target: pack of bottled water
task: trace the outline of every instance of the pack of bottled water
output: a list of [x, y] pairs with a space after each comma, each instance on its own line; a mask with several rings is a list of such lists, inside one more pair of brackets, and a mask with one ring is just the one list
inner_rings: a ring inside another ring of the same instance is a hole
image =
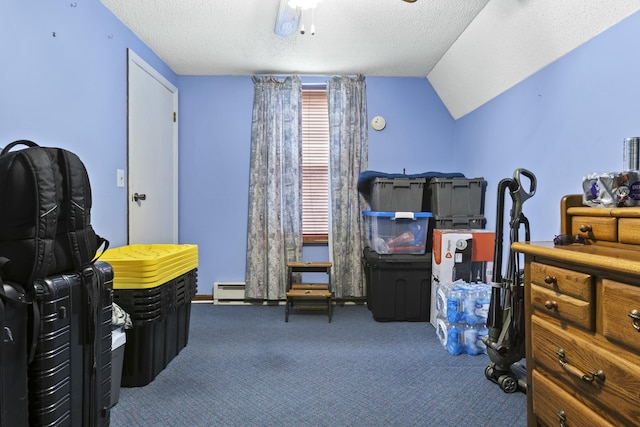
[[467, 324], [452, 324], [439, 317], [436, 321], [436, 333], [441, 343], [450, 354], [454, 355], [467, 354], [471, 355], [486, 354], [486, 346], [482, 341], [482, 337], [488, 335], [488, 330], [485, 324], [477, 324], [473, 325]]
[[461, 280], [452, 283], [438, 284], [436, 295], [436, 304], [437, 316], [446, 319], [446, 321], [452, 324], [460, 323], [473, 324], [486, 323], [489, 308], [491, 292], [491, 286], [485, 283], [478, 282], [468, 283]]
[[436, 332], [440, 341], [449, 353], [453, 355], [466, 354], [474, 355], [486, 353], [486, 347], [482, 342], [482, 337], [488, 333], [486, 325], [490, 302], [491, 288], [489, 284], [478, 282], [469, 283], [462, 280], [458, 280], [452, 283], [438, 284], [436, 292]]

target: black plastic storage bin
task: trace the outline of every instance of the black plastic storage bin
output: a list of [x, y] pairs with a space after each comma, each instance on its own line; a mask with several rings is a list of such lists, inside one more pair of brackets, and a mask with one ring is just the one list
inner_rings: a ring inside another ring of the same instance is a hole
[[121, 387], [137, 387], [149, 384], [173, 359], [188, 344], [188, 338], [191, 308], [191, 301], [195, 295], [197, 287], [197, 268], [153, 288], [143, 289], [114, 289], [114, 301], [131, 315], [133, 328], [125, 330], [126, 339], [121, 382]]
[[453, 216], [443, 217], [439, 216], [433, 217], [433, 228], [438, 229], [484, 229], [486, 224], [486, 218], [480, 214], [476, 216]]
[[367, 246], [363, 252], [362, 260], [365, 270], [367, 301], [367, 305], [375, 321], [414, 321], [427, 322], [430, 318], [431, 283], [431, 252], [422, 255], [402, 254], [381, 255], [377, 253]]
[[425, 190], [426, 178], [384, 178], [380, 177], [373, 180], [371, 187], [371, 196], [370, 205], [372, 211], [399, 212], [421, 212], [423, 209], [423, 198]]
[[428, 184], [425, 193], [425, 197], [429, 205], [429, 210], [437, 217], [468, 216], [476, 216], [484, 214], [483, 209], [485, 186], [484, 178], [463, 178], [432, 178]]

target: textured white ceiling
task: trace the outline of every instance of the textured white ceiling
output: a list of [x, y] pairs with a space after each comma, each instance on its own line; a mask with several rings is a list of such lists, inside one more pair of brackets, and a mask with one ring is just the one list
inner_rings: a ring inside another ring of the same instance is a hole
[[[360, 74], [372, 76], [425, 76], [489, 0], [418, 0], [413, 4], [398, 0], [322, 0], [314, 13], [316, 35], [295, 33], [285, 38], [274, 34], [274, 25], [281, 0], [101, 0], [104, 4], [179, 75], [249, 75], [266, 73], [330, 75], [335, 74]], [[303, 17], [306, 28], [310, 28], [311, 12], [304, 12]]]
[[[463, 116], [538, 70], [636, 11], [640, 10], [640, 0], [418, 0], [414, 3], [397, 0], [322, 0], [314, 13], [316, 35], [294, 33], [286, 38], [274, 34], [274, 25], [281, 0], [100, 0], [109, 9], [179, 75], [197, 75], [307, 74], [316, 75], [362, 74], [368, 76], [406, 76], [427, 77], [455, 119]], [[307, 30], [311, 23], [311, 13], [307, 12], [302, 16]]]

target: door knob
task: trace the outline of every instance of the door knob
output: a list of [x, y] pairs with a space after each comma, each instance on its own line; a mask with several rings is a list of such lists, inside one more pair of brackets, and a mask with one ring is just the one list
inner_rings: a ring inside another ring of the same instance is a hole
[[138, 201], [142, 201], [146, 200], [146, 194], [140, 194], [136, 192], [133, 196], [133, 200], [137, 202]]

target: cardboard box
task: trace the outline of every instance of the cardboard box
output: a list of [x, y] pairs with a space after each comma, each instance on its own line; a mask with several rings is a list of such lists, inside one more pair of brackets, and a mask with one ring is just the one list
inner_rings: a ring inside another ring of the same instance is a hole
[[468, 282], [477, 282], [490, 283], [491, 279], [494, 253], [495, 235], [494, 231], [473, 229], [435, 229], [433, 233], [432, 272], [430, 321], [435, 327], [437, 318], [436, 302], [437, 288], [440, 283], [446, 284], [461, 280]]

